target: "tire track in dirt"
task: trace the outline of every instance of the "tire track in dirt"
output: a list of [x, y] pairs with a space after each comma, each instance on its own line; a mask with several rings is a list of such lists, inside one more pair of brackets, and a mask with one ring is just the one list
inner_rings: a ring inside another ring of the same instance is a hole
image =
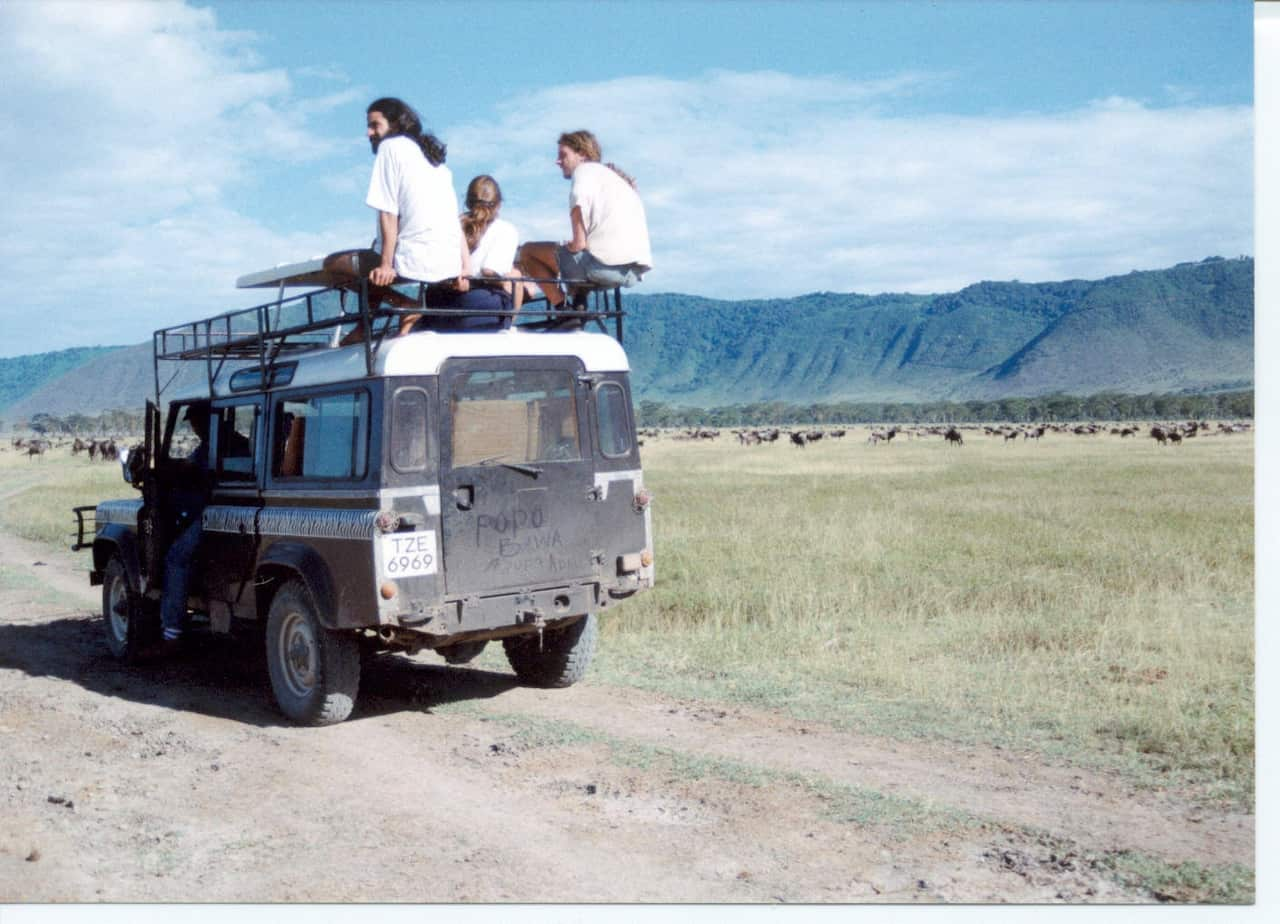
[[[433, 657], [380, 656], [369, 668], [356, 714], [343, 725], [320, 729], [287, 727], [274, 711], [258, 648], [218, 642], [186, 661], [128, 669], [107, 657], [98, 620], [99, 591], [86, 581], [87, 553], [60, 552], [0, 534], [0, 557], [63, 598], [26, 590], [0, 592], [0, 735], [0, 901], [551, 901], [555, 902], [1152, 901], [1149, 892], [1119, 886], [1083, 852], [1127, 846], [1176, 859], [1226, 863], [1252, 843], [1252, 819], [1186, 822], [1183, 803], [1130, 792], [1121, 781], [997, 753], [875, 740], [780, 716], [589, 684], [555, 692], [519, 688], [504, 674], [442, 665]], [[1043, 828], [1084, 845], [1079, 853], [1000, 825], [913, 833], [833, 818], [819, 795], [786, 780], [760, 786], [707, 776], [694, 779], [663, 763], [632, 767], [591, 737], [532, 745], [500, 718], [509, 714], [600, 732], [614, 739], [715, 757], [958, 807], [982, 816]], [[1153, 814], [1164, 809], [1167, 838], [1157, 838]]]
[[1014, 755], [982, 747], [893, 741], [858, 735], [772, 713], [673, 700], [652, 695], [588, 684], [553, 693], [523, 688], [512, 690], [500, 703], [486, 702], [486, 709], [509, 709], [683, 751], [708, 754], [783, 771], [817, 775], [840, 784], [874, 790], [968, 812], [979, 818], [1051, 832], [1098, 850], [1138, 850], [1173, 861], [1236, 863], [1251, 867], [1254, 861], [1254, 815], [1242, 813], [1213, 813], [1182, 794], [1140, 791], [1115, 774], [1043, 763], [1036, 754]]

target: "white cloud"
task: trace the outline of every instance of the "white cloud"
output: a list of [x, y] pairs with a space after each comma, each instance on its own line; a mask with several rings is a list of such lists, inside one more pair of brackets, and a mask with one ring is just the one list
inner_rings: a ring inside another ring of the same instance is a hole
[[224, 310], [251, 297], [231, 289], [234, 278], [284, 254], [321, 253], [369, 236], [368, 224], [285, 235], [270, 230], [260, 218], [236, 212], [227, 200], [254, 179], [255, 167], [313, 162], [341, 149], [341, 143], [311, 132], [305, 118], [347, 103], [350, 89], [314, 99], [296, 99], [288, 72], [260, 63], [250, 35], [219, 30], [212, 13], [175, 2], [113, 3], [32, 3], [0, 5], [0, 83], [8, 90], [0, 99], [0, 179], [7, 193], [0, 209], [0, 258], [9, 269], [10, 297], [1, 307], [11, 339], [0, 352], [9, 354], [93, 343], [137, 342], [157, 327]]
[[809, 290], [947, 292], [981, 279], [1093, 278], [1208, 256], [1252, 253], [1252, 109], [1245, 107], [1152, 108], [1128, 98], [1102, 99], [1073, 111], [999, 116], [893, 116], [896, 101], [930, 83], [922, 74], [870, 83], [786, 75], [717, 72], [686, 81], [640, 77], [537, 91], [512, 101], [499, 121], [452, 129], [451, 148], [493, 166], [501, 181], [510, 181], [508, 212], [533, 235], [565, 237], [565, 191], [550, 163], [558, 131], [590, 127], [602, 141], [606, 154], [637, 177], [649, 215], [657, 267], [644, 284], [649, 291], [683, 291], [725, 297], [798, 294]]
[[[657, 267], [639, 291], [680, 291], [730, 298], [796, 295], [810, 290], [947, 292], [981, 279], [1091, 278], [1216, 254], [1252, 253], [1252, 110], [1185, 103], [1171, 109], [1123, 98], [1100, 99], [1071, 111], [990, 116], [920, 115], [922, 96], [954, 75], [903, 73], [868, 81], [780, 73], [712, 71], [691, 79], [637, 76], [523, 92], [467, 124], [442, 128], [459, 193], [473, 172], [492, 172], [504, 185], [508, 214], [527, 239], [566, 237], [567, 186], [553, 164], [558, 133], [588, 127], [600, 136], [606, 155], [637, 177], [648, 210]], [[289, 70], [261, 61], [254, 36], [219, 29], [213, 13], [177, 3], [0, 3], [0, 166], [0, 259], [9, 271], [0, 313], [11, 338], [0, 354], [143, 340], [154, 328], [246, 304], [253, 297], [229, 288], [234, 277], [272, 263], [359, 244], [369, 238], [373, 222], [360, 204], [368, 174], [368, 149], [358, 132], [331, 138], [313, 125], [365, 96], [334, 63]], [[252, 194], [285, 183], [295, 203], [317, 195], [353, 205], [340, 225], [281, 230]]]

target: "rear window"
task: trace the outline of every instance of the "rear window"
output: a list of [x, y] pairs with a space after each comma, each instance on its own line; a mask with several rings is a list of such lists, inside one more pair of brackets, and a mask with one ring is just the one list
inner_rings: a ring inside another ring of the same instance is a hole
[[278, 477], [289, 477], [358, 480], [364, 476], [367, 468], [369, 401], [367, 392], [348, 393], [280, 400], [276, 406], [276, 431], [278, 436], [272, 472]]
[[627, 403], [625, 394], [621, 386], [615, 383], [603, 383], [597, 390], [597, 413], [599, 425], [599, 435], [601, 451], [607, 457], [618, 457], [627, 455], [631, 449], [631, 433], [627, 411]]
[[487, 462], [544, 462], [576, 460], [581, 458], [574, 376], [567, 370], [525, 370], [479, 371], [460, 374], [454, 378], [450, 397], [453, 426], [451, 451], [453, 467], [469, 466]]
[[391, 451], [391, 464], [398, 472], [419, 472], [427, 468], [428, 450], [427, 418], [428, 402], [426, 391], [418, 387], [407, 387], [396, 390], [393, 400]]

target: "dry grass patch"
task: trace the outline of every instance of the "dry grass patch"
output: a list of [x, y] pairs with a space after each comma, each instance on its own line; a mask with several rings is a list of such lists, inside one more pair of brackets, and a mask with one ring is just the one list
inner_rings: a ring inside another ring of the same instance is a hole
[[655, 493], [658, 587], [606, 619], [602, 669], [615, 680], [686, 694], [748, 701], [898, 736], [929, 735], [1018, 746], [1224, 784], [1236, 797], [1251, 798], [1253, 768], [1253, 662], [1252, 437], [1204, 439], [1174, 449], [1110, 437], [1046, 437], [1042, 443], [1009, 445], [975, 436], [959, 449], [934, 440], [868, 447], [854, 433], [848, 441], [818, 443], [805, 449], [659, 441], [645, 446], [646, 483]]

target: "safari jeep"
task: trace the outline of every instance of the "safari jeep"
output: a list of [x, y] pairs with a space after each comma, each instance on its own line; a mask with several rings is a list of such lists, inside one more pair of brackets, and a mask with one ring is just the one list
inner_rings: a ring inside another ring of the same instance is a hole
[[[263, 628], [271, 685], [282, 713], [301, 724], [334, 724], [350, 715], [359, 687], [363, 651], [433, 649], [454, 665], [474, 658], [489, 641], [501, 640], [508, 662], [523, 683], [564, 687], [582, 678], [597, 643], [596, 613], [654, 583], [649, 495], [643, 487], [617, 293], [614, 309], [561, 314], [523, 312], [481, 331], [429, 330], [391, 337], [403, 308], [370, 308], [367, 283], [330, 277], [319, 260], [240, 278], [240, 287], [280, 287], [274, 302], [154, 333], [156, 400], [148, 403], [146, 442], [126, 462], [126, 475], [142, 496], [81, 509], [79, 547], [92, 547], [91, 584], [101, 586], [107, 646], [120, 659], [133, 662], [158, 636], [165, 553], [189, 515], [173, 499], [175, 487], [200, 487], [206, 497], [188, 604], [193, 620], [215, 634], [256, 625]], [[185, 417], [191, 406], [210, 410], [208, 469], [196, 469], [187, 457], [197, 439]], [[361, 344], [336, 345], [357, 318], [369, 334]], [[286, 286], [320, 288], [286, 300]], [[93, 539], [86, 538], [86, 511], [94, 512]], [[611, 318], [619, 340], [605, 332]]]

